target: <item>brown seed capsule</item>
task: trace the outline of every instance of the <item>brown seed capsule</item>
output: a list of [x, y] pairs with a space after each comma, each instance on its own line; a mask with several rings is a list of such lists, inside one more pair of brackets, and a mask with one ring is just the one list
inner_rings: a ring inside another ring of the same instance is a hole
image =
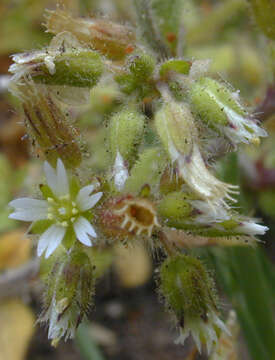
[[25, 118], [25, 124], [30, 135], [34, 142], [42, 152], [50, 163], [54, 165], [59, 157], [60, 157], [67, 167], [73, 168], [79, 165], [82, 157], [80, 147], [78, 141], [78, 135], [77, 131], [69, 122], [65, 115], [56, 104], [46, 87], [37, 85], [30, 81], [29, 81], [19, 85], [14, 85], [13, 89], [21, 100]]
[[119, 198], [114, 198], [110, 200], [102, 206], [102, 214], [100, 218], [102, 229], [106, 235], [119, 238], [120, 239], [126, 239], [135, 236], [144, 236], [151, 237], [154, 228], [159, 226], [156, 214], [156, 211], [152, 202], [147, 199], [139, 197], [132, 197], [130, 194]]
[[63, 31], [69, 31], [82, 43], [87, 45], [94, 49], [99, 51], [106, 56], [112, 59], [116, 60], [124, 58], [135, 41], [135, 36], [132, 30], [128, 27], [108, 21], [104, 19], [90, 19], [74, 18], [64, 10], [58, 9], [54, 11], [47, 11], [45, 28], [51, 33], [57, 34]]

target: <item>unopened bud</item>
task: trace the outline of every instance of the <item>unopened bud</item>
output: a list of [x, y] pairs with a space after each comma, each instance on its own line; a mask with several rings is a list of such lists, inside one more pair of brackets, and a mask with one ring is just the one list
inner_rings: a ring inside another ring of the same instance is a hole
[[122, 92], [129, 94], [134, 92], [138, 98], [144, 99], [153, 97], [157, 94], [152, 77], [155, 68], [156, 62], [154, 57], [150, 54], [143, 51], [136, 51], [133, 55], [129, 56], [125, 70], [119, 73], [115, 76], [115, 80], [118, 84]]
[[103, 71], [103, 64], [100, 55], [96, 52], [84, 47], [73, 35], [67, 32], [62, 32], [53, 38], [49, 46], [43, 50], [13, 55], [14, 64], [12, 64], [9, 70], [14, 74], [14, 80], [27, 75], [32, 77], [35, 82], [53, 85], [65, 85], [79, 87], [91, 87], [96, 84]]
[[130, 56], [129, 61], [129, 69], [132, 74], [140, 81], [147, 80], [152, 74], [154, 70], [155, 66], [155, 60], [153, 57], [146, 53], [142, 52], [137, 52]]
[[95, 85], [103, 71], [103, 65], [99, 54], [92, 51], [77, 51], [74, 53], [67, 53], [63, 55], [56, 56], [53, 61], [54, 73], [50, 73], [47, 65], [43, 64], [37, 66], [33, 75], [34, 81], [52, 85], [66, 85], [78, 87], [91, 87]]
[[250, 143], [257, 141], [258, 137], [263, 137], [267, 136], [266, 131], [257, 125], [257, 121], [250, 115], [240, 103], [238, 93], [230, 91], [226, 86], [212, 79], [204, 77], [192, 83], [190, 90], [190, 98], [194, 111], [198, 114], [202, 121], [212, 128], [228, 138], [233, 144], [237, 144], [241, 142]]
[[167, 152], [170, 156], [173, 162], [177, 160], [181, 155], [188, 156], [192, 153], [193, 143], [197, 141], [198, 135], [192, 114], [186, 104], [181, 104], [172, 100], [169, 102], [165, 102], [159, 111], [155, 114], [155, 123], [157, 131]]
[[114, 161], [119, 152], [123, 160], [131, 163], [134, 159], [137, 151], [137, 146], [139, 145], [144, 129], [145, 121], [145, 117], [134, 107], [129, 106], [129, 108], [125, 108], [120, 111], [112, 116], [110, 120], [109, 131], [109, 135], [110, 149]]
[[220, 180], [216, 179], [206, 167], [200, 151], [200, 145], [198, 135], [198, 131], [191, 112], [187, 104], [180, 104], [174, 101], [164, 92], [163, 94], [166, 98], [166, 101], [160, 110], [155, 114], [155, 125], [160, 138], [172, 162], [177, 164], [180, 177], [189, 185], [190, 189], [202, 199], [213, 202], [214, 207], [224, 202], [223, 198], [227, 198], [234, 201], [234, 199], [228, 193], [234, 193], [235, 186], [221, 182]]
[[243, 245], [243, 243], [254, 244], [255, 240], [253, 237], [256, 235], [262, 235], [269, 229], [262, 225], [258, 224], [252, 219], [241, 216], [239, 214], [231, 212], [225, 207], [221, 205], [217, 208], [213, 207], [208, 202], [196, 199], [196, 195], [189, 193], [185, 193], [181, 192], [171, 192], [162, 198], [158, 206], [158, 214], [161, 218], [166, 226], [173, 228], [185, 230], [189, 230], [202, 236], [209, 237], [236, 237], [236, 239], [228, 240], [228, 245]]
[[78, 326], [83, 318], [87, 313], [91, 304], [92, 298], [94, 291], [94, 283], [93, 268], [87, 255], [80, 251], [74, 251], [69, 255], [65, 254], [61, 259], [56, 260], [48, 277], [45, 277], [47, 286], [44, 297], [44, 313], [41, 315], [40, 322], [49, 322], [49, 327], [48, 338], [58, 343], [59, 339], [63, 337], [66, 339], [73, 337]]
[[160, 293], [163, 296], [168, 307], [175, 316], [180, 330], [180, 335], [176, 343], [183, 343], [191, 332], [199, 352], [203, 343], [207, 346], [208, 354], [211, 350], [213, 345], [217, 343], [219, 331], [226, 330], [224, 323], [218, 317], [216, 288], [213, 280], [201, 262], [197, 259], [187, 255], [178, 255], [174, 257], [167, 259], [162, 265], [160, 269]]

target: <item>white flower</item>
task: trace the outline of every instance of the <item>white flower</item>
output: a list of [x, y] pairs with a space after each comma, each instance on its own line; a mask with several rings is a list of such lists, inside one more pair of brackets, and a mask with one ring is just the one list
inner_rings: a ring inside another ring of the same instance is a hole
[[200, 318], [192, 319], [186, 319], [184, 327], [180, 327], [180, 334], [174, 343], [183, 345], [187, 337], [191, 334], [193, 338], [199, 352], [201, 353], [202, 344], [206, 345], [208, 356], [211, 352], [213, 347], [218, 341], [218, 337], [217, 333], [221, 330], [229, 335], [230, 334], [227, 328], [222, 320], [218, 316], [214, 311], [209, 311], [207, 314], [207, 322]]
[[90, 237], [96, 238], [97, 235], [93, 227], [84, 215], [88, 210], [95, 206], [102, 196], [102, 191], [91, 195], [95, 188], [94, 184], [89, 185], [84, 187], [79, 190], [76, 196], [70, 193], [70, 188], [66, 170], [61, 160], [58, 158], [56, 170], [51, 167], [48, 162], [45, 162], [44, 169], [48, 186], [51, 191], [53, 196], [49, 197], [45, 200], [41, 200], [26, 198], [20, 198], [12, 201], [8, 204], [14, 208], [14, 212], [10, 214], [9, 218], [25, 221], [30, 221], [34, 222], [40, 220], [48, 220], [51, 224], [42, 234], [39, 239], [37, 251], [39, 257], [46, 251], [45, 257], [48, 258], [61, 243], [67, 232], [71, 233], [83, 244], [87, 246], [93, 246]]

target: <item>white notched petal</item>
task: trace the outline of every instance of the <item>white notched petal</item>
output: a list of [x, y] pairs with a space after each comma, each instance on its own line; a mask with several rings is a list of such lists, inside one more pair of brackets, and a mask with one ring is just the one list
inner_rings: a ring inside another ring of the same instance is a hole
[[8, 205], [16, 209], [42, 209], [47, 209], [48, 205], [48, 203], [46, 200], [42, 200], [27, 198], [17, 198], [19, 199], [12, 200]]
[[92, 195], [88, 197], [82, 199], [82, 200], [78, 205], [81, 211], [86, 211], [93, 207], [100, 199], [101, 198], [103, 193], [102, 192], [98, 192], [98, 193]]
[[51, 237], [51, 233], [54, 231], [55, 225], [51, 225], [40, 237], [38, 242], [37, 251], [37, 255], [40, 257], [47, 247], [49, 243]]
[[82, 229], [88, 234], [95, 238], [97, 237], [97, 235], [93, 227], [89, 221], [85, 218], [81, 216], [80, 216], [78, 220], [79, 221], [80, 221]]
[[86, 233], [79, 227], [77, 223], [74, 224], [74, 229], [78, 240], [83, 244], [87, 246], [92, 246], [91, 240], [90, 239]]
[[73, 226], [77, 237], [79, 241], [85, 245], [90, 246], [92, 245], [91, 241], [88, 235], [88, 234], [92, 236], [93, 237], [97, 237], [93, 227], [92, 226], [88, 221], [88, 220], [81, 216], [80, 216]]
[[60, 226], [54, 225], [52, 225], [40, 236], [37, 249], [37, 255], [40, 257], [47, 248], [46, 256], [44, 257], [48, 258], [59, 245], [64, 237], [66, 230], [66, 229]]
[[58, 196], [57, 179], [56, 173], [55, 171], [47, 161], [45, 161], [44, 164], [44, 171], [46, 176], [46, 180], [49, 187], [50, 187], [54, 194]]
[[47, 208], [36, 208], [34, 209], [16, 209], [18, 210], [14, 212], [9, 215], [9, 218], [12, 219], [24, 221], [34, 221], [47, 219]]
[[66, 232], [66, 228], [62, 227], [56, 226], [55, 232], [52, 236], [46, 251], [45, 258], [48, 258], [56, 249], [59, 246], [62, 241], [64, 237]]
[[44, 232], [40, 237], [38, 242], [37, 251], [37, 255], [40, 257], [44, 251], [45, 251], [48, 246], [52, 236], [55, 233], [56, 225], [51, 225], [48, 229], [44, 231]]
[[66, 170], [63, 163], [61, 159], [58, 159], [57, 162], [56, 176], [57, 180], [57, 186], [58, 196], [60, 196], [67, 195], [69, 192], [69, 186], [68, 179], [67, 175]]
[[95, 187], [94, 184], [90, 184], [92, 185], [88, 185], [80, 189], [76, 198], [76, 202], [80, 207], [80, 205], [93, 191]]

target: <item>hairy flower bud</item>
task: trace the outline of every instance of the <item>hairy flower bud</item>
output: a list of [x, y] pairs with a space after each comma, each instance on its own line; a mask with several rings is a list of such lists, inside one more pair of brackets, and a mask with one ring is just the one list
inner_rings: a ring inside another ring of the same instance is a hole
[[247, 112], [241, 104], [237, 92], [234, 93], [225, 86], [215, 80], [204, 77], [198, 80], [193, 82], [190, 89], [190, 99], [194, 110], [207, 125], [220, 133], [230, 140], [233, 144], [237, 144], [241, 142], [248, 143], [256, 143], [260, 140], [257, 138], [267, 136], [266, 131], [257, 125], [257, 121]]
[[[40, 322], [49, 322], [48, 336], [56, 345], [63, 336], [66, 340], [73, 337], [78, 326], [88, 311], [91, 304], [92, 296], [94, 292], [94, 282], [93, 269], [90, 261], [87, 255], [79, 250], [75, 249], [69, 255], [65, 254], [60, 258], [56, 259], [48, 276], [44, 275], [47, 287], [45, 291], [44, 300], [44, 311], [41, 315]], [[53, 261], [51, 259], [47, 261]]]
[[138, 146], [142, 136], [145, 124], [145, 118], [143, 114], [139, 112], [136, 108], [130, 106], [129, 108], [125, 108], [113, 115], [111, 119], [110, 118], [109, 133], [110, 148], [113, 159], [114, 159], [119, 151], [124, 160], [132, 162], [134, 156], [136, 152], [136, 147]]
[[146, 80], [151, 76], [154, 70], [155, 66], [155, 58], [147, 53], [139, 51], [132, 54], [129, 58], [129, 69], [130, 71], [139, 81]]
[[128, 109], [125, 108], [111, 117], [109, 128], [109, 141], [110, 149], [114, 164], [113, 169], [113, 177], [116, 188], [121, 191], [123, 188], [124, 184], [128, 177], [128, 167], [131, 166], [135, 158], [137, 152], [136, 150], [141, 140], [145, 123], [145, 117], [135, 108], [130, 106]]
[[[162, 198], [158, 206], [158, 214], [166, 226], [173, 228], [185, 230], [192, 230], [193, 232], [206, 237], [211, 237], [248, 236], [243, 239], [241, 238], [236, 241], [233, 239], [228, 238], [227, 245], [242, 245], [245, 243], [254, 244], [254, 235], [263, 235], [268, 229], [267, 227], [256, 223], [254, 219], [247, 218], [231, 211], [229, 211], [224, 207], [220, 206], [218, 212], [206, 202], [198, 199], [193, 194], [180, 192], [171, 192]], [[222, 244], [222, 240], [217, 242]]]
[[155, 68], [156, 62], [154, 57], [152, 54], [139, 50], [130, 55], [127, 61], [126, 66], [124, 70], [119, 72], [115, 77], [116, 82], [119, 84], [121, 91], [127, 94], [135, 93], [137, 97], [143, 99], [150, 98], [154, 97], [157, 93], [154, 85], [153, 74]]
[[96, 84], [103, 71], [103, 64], [100, 55], [96, 52], [82, 46], [80, 42], [71, 34], [67, 32], [62, 32], [53, 38], [48, 48], [43, 50], [13, 55], [13, 63], [8, 71], [13, 72], [15, 80], [26, 75], [31, 76], [35, 82], [53, 85], [65, 85], [79, 87], [91, 87]]
[[235, 186], [228, 184], [222, 182], [216, 178], [211, 173], [206, 167], [200, 151], [198, 133], [192, 114], [187, 104], [180, 104], [171, 99], [168, 103], [168, 97], [160, 110], [155, 114], [155, 125], [160, 138], [172, 162], [177, 164], [179, 174], [195, 194], [200, 198], [211, 203], [214, 207], [225, 206], [224, 197], [234, 201], [228, 193], [234, 193]]
[[206, 345], [208, 353], [210, 353], [213, 345], [217, 343], [218, 335], [221, 330], [226, 330], [224, 323], [218, 318], [217, 297], [214, 282], [201, 262], [197, 259], [187, 255], [178, 255], [172, 258], [168, 258], [161, 266], [160, 271], [160, 294], [163, 296], [168, 307], [175, 316], [180, 330], [180, 335], [176, 342], [183, 344], [188, 335], [191, 333], [199, 351], [201, 351], [201, 345]]

